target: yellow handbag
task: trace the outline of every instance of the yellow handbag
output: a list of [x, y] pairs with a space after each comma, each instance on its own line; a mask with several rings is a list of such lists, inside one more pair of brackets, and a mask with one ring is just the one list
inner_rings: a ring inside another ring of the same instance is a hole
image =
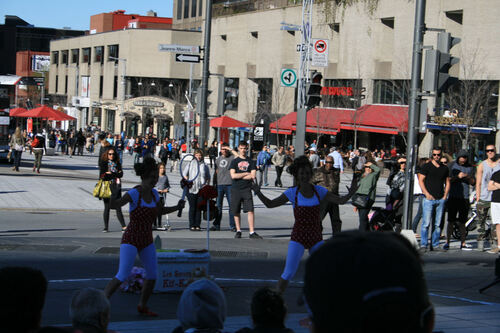
[[100, 179], [99, 180], [95, 187], [93, 191], [93, 196], [101, 199], [106, 198], [110, 198], [111, 196], [111, 181], [107, 181]]
[[111, 181], [102, 181], [102, 185], [100, 189], [99, 196], [102, 199], [106, 199], [111, 197]]
[[99, 180], [95, 187], [93, 191], [93, 196], [95, 197], [99, 197], [99, 196], [103, 183], [102, 179], [99, 179]]

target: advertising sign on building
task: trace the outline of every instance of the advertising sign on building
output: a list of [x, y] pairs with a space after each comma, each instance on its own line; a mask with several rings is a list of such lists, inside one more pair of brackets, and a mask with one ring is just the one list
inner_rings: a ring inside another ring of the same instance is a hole
[[83, 97], [89, 97], [90, 83], [90, 77], [88, 76], [82, 76], [81, 80], [82, 80], [81, 88], [81, 92], [80, 96]]
[[39, 72], [47, 72], [49, 71], [50, 63], [50, 55], [36, 55], [32, 56], [32, 71]]
[[311, 66], [318, 67], [328, 67], [328, 40], [326, 39], [313, 39], [313, 44], [311, 62]]

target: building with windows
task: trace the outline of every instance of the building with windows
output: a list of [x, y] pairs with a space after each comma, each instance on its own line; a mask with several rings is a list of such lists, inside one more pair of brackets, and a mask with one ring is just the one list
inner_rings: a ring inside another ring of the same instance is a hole
[[176, 62], [174, 52], [161, 52], [159, 44], [200, 45], [201, 36], [200, 32], [165, 29], [146, 29], [132, 28], [123, 30], [103, 32], [75, 38], [59, 40], [51, 42], [51, 55], [49, 92], [59, 104], [65, 106], [71, 115], [78, 118], [78, 128], [92, 124], [100, 126], [104, 130], [114, 133], [124, 132], [128, 135], [142, 135], [148, 133], [154, 133], [161, 137], [179, 137], [184, 135], [185, 127], [182, 114], [186, 103], [185, 92], [190, 90], [190, 77], [192, 90], [198, 85], [200, 68], [196, 65]]
[[[214, 1], [211, 37], [210, 72], [218, 75], [210, 77], [211, 103], [208, 116], [225, 114], [246, 122], [266, 125], [296, 110], [296, 88], [281, 86], [281, 69], [299, 69], [299, 57], [296, 46], [301, 44], [301, 32], [291, 28], [302, 24], [302, 5], [299, 1], [271, 0], [241, 1]], [[380, 0], [376, 9], [370, 12], [362, 3], [334, 12], [329, 4], [314, 4], [312, 37], [329, 40], [327, 67], [310, 67], [323, 74], [323, 97], [320, 109], [357, 109], [364, 105], [408, 105], [409, 99], [415, 8], [415, 2], [403, 0]], [[462, 135], [457, 132], [465, 126], [472, 128], [470, 144], [480, 151], [486, 142], [495, 141], [500, 145], [500, 138], [497, 134], [498, 102], [500, 71], [500, 35], [494, 32], [500, 30], [500, 7], [496, 0], [473, 2], [465, 0], [439, 0], [426, 3], [426, 27], [445, 29], [462, 41], [451, 49], [451, 55], [460, 57], [460, 63], [449, 70], [469, 87], [469, 93], [464, 93], [464, 85], [438, 98], [428, 97], [428, 117], [419, 141], [424, 146], [441, 145], [448, 151], [457, 150]], [[203, 28], [204, 12], [195, 12], [201, 8], [201, 2], [194, 0], [174, 0], [174, 26], [189, 29]], [[377, 146], [404, 145], [403, 135], [387, 134], [381, 136], [369, 128], [361, 128], [357, 132], [359, 146], [373, 148]], [[341, 128], [336, 137], [337, 143], [346, 145], [353, 140], [355, 130]], [[458, 111], [457, 123], [443, 122], [440, 117], [454, 107]], [[463, 96], [480, 94], [488, 101], [484, 104], [464, 101], [458, 102]], [[424, 45], [436, 47], [438, 32], [426, 31]], [[228, 80], [225, 86], [218, 83], [221, 76]], [[464, 121], [472, 113], [475, 118], [474, 122]], [[276, 140], [268, 133], [267, 141]], [[309, 141], [317, 137], [312, 132]], [[218, 105], [218, 101], [225, 101], [223, 106]], [[392, 126], [387, 118], [387, 127]], [[483, 82], [488, 82], [486, 90]]]

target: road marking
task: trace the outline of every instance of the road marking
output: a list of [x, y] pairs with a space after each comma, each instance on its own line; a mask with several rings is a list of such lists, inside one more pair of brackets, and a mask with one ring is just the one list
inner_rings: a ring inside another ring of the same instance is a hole
[[433, 293], [429, 293], [429, 296], [442, 297], [440, 298], [454, 299], [466, 302], [484, 305], [500, 305], [500, 303], [496, 303], [481, 301], [477, 301], [466, 298], [461, 297], [451, 296], [441, 295]]

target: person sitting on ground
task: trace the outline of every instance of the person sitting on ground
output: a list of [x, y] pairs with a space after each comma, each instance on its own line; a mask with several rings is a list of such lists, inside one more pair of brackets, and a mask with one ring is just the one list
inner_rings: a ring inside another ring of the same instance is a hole
[[0, 285], [3, 286], [0, 301], [0, 319], [1, 327], [0, 331], [6, 333], [29, 333], [38, 331], [41, 323], [42, 314], [47, 288], [47, 280], [41, 271], [26, 267], [5, 267], [0, 269]]
[[339, 234], [332, 238], [310, 256], [306, 264], [303, 290], [304, 298], [311, 321], [311, 333], [339, 332], [432, 332], [434, 325], [434, 310], [429, 298], [421, 261], [418, 253], [404, 237], [395, 233], [369, 233], [357, 231], [348, 231]]
[[74, 332], [83, 333], [103, 333], [107, 332], [107, 328], [110, 320], [110, 302], [102, 291], [94, 288], [85, 288], [78, 291], [73, 295], [69, 310]]
[[279, 333], [292, 333], [294, 331], [285, 327], [285, 318], [287, 313], [287, 309], [283, 298], [278, 292], [267, 287], [264, 287], [257, 290], [253, 295], [251, 305], [251, 315], [254, 328], [245, 327], [235, 332], [238, 333], [264, 333], [268, 332]]
[[183, 292], [179, 301], [177, 311], [177, 317], [181, 325], [173, 330], [172, 333], [190, 332], [189, 333], [203, 332], [218, 333], [223, 329], [225, 320], [227, 315], [227, 309], [225, 295], [216, 283], [207, 279], [201, 279], [190, 284]]

